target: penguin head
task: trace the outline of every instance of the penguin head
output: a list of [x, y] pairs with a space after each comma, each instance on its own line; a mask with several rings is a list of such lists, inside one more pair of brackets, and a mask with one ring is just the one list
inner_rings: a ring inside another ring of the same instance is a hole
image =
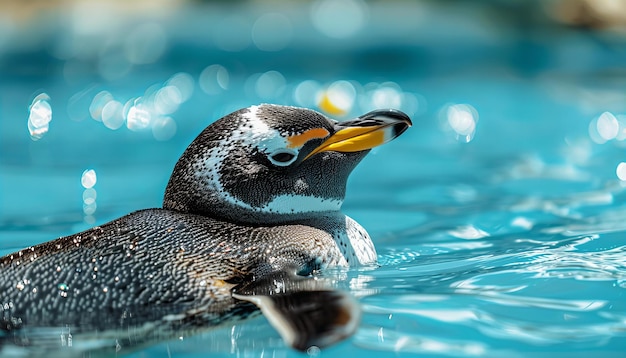
[[354, 168], [373, 147], [388, 142], [403, 133], [411, 124], [409, 117], [397, 110], [378, 110], [346, 122], [334, 121], [315, 111], [301, 108], [265, 104], [239, 110], [220, 119], [207, 127], [189, 146], [176, 164], [166, 189], [163, 208], [207, 216], [238, 223], [253, 224], [277, 224], [313, 218], [317, 216], [339, 211], [345, 195], [347, 178]]

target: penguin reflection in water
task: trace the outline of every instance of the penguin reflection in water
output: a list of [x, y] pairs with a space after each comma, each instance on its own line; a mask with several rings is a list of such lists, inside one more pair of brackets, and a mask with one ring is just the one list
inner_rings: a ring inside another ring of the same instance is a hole
[[395, 110], [377, 110], [350, 121], [336, 122], [312, 110], [265, 104], [236, 111], [208, 126], [190, 145], [176, 164], [166, 189], [162, 209], [141, 210], [89, 230], [21, 250], [0, 259], [0, 343], [0, 353], [24, 349], [42, 353], [62, 343], [58, 338], [60, 333], [69, 331], [72, 335], [72, 348], [75, 352], [125, 350], [246, 317], [260, 309], [288, 345], [301, 351], [313, 346], [324, 347], [350, 336], [358, 326], [360, 310], [352, 297], [315, 277], [317, 271], [332, 267], [353, 267], [376, 264], [376, 252], [370, 237], [360, 225], [340, 211], [348, 175], [370, 149], [396, 138], [412, 124], [405, 114]]

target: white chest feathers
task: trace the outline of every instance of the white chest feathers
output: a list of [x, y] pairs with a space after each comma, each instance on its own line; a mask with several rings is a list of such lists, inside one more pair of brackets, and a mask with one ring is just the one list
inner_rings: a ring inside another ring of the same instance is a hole
[[377, 263], [377, 254], [374, 246], [368, 233], [361, 225], [351, 218], [345, 215], [345, 229], [338, 230], [333, 232], [333, 236], [342, 254], [346, 261], [345, 266], [358, 266], [373, 265]]

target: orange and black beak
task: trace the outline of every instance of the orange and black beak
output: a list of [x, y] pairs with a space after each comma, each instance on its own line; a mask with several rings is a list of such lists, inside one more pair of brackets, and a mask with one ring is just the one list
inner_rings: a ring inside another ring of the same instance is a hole
[[305, 157], [305, 160], [317, 153], [326, 151], [347, 152], [356, 152], [371, 149], [388, 142], [396, 138], [409, 128], [412, 124], [411, 120], [405, 113], [391, 109], [386, 110], [376, 110], [368, 113], [353, 120], [336, 123], [336, 132]]

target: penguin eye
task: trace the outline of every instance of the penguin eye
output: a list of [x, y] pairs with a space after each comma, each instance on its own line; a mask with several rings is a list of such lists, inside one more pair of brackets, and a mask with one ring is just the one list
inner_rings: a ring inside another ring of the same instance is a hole
[[298, 155], [293, 151], [285, 148], [284, 149], [280, 149], [274, 152], [269, 156], [269, 160], [276, 166], [287, 166], [294, 162]]

